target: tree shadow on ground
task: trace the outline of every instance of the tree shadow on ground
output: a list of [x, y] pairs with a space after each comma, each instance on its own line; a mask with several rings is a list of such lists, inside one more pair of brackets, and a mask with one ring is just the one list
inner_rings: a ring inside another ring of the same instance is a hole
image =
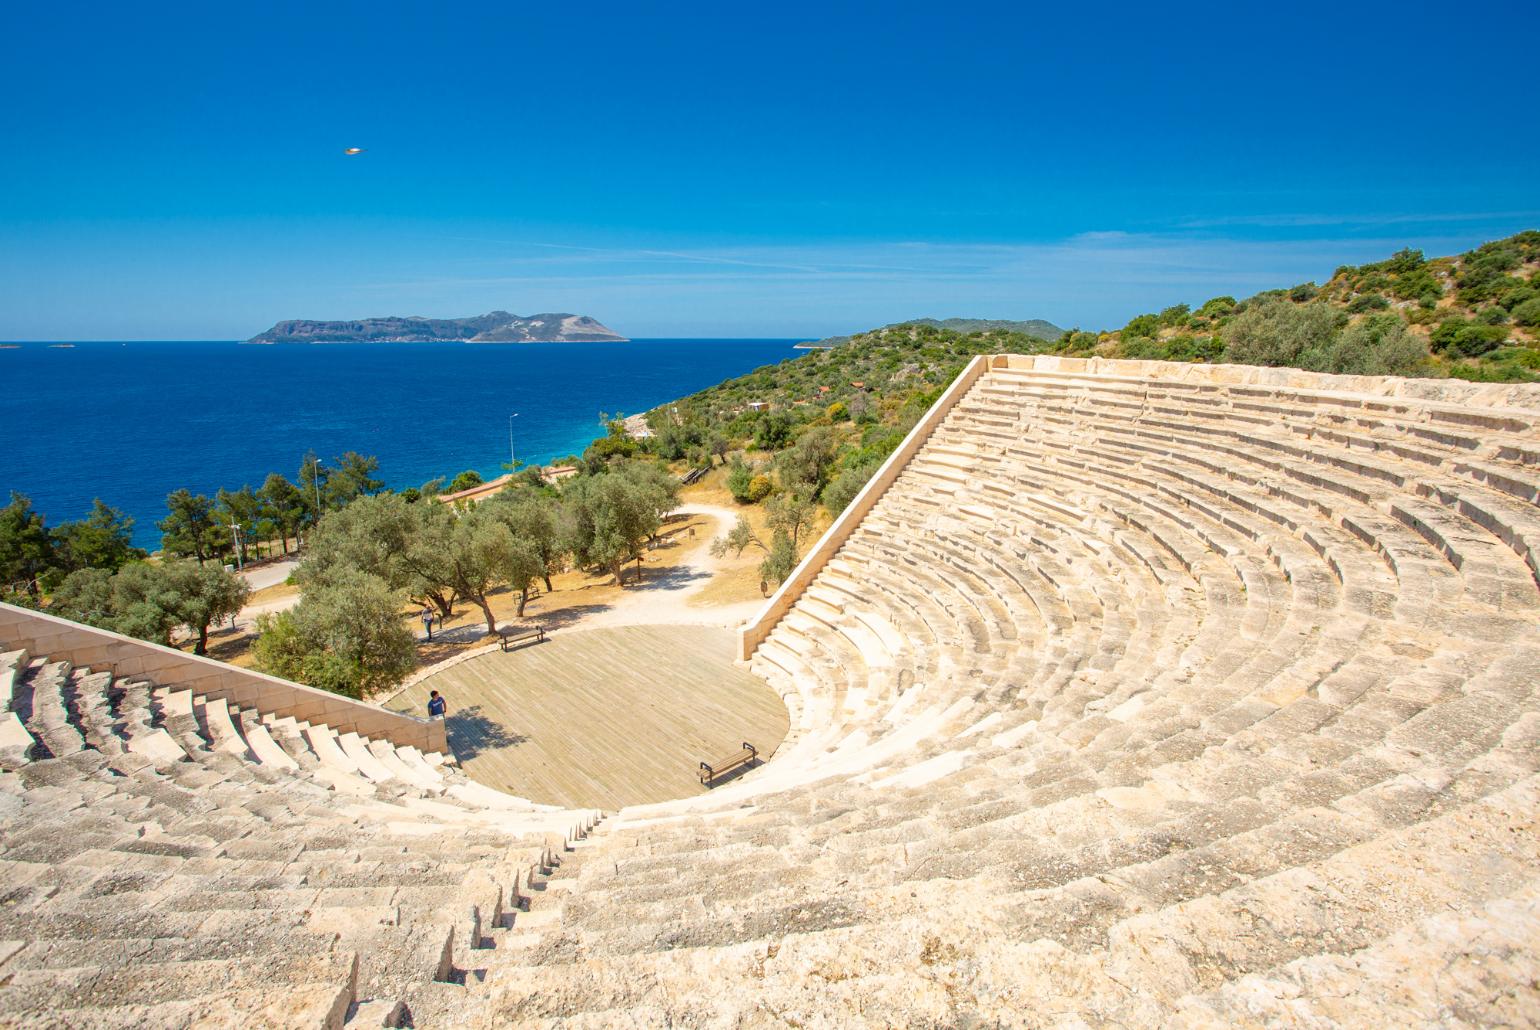
[[634, 568], [630, 570], [633, 574], [626, 582], [625, 591], [672, 590], [681, 589], [690, 584], [710, 579], [710, 573], [691, 566], [675, 566], [664, 569], [645, 570], [639, 583], [634, 577]]
[[[476, 642], [488, 635], [484, 620], [478, 620], [450, 628], [435, 628], [432, 643], [469, 643]], [[427, 641], [419, 639], [418, 643], [426, 645]]]
[[525, 743], [529, 738], [483, 715], [479, 705], [473, 705], [450, 713], [446, 718], [446, 728], [449, 744], [457, 759], [461, 761], [473, 758], [485, 751], [492, 751]]
[[608, 604], [594, 603], [573, 605], [547, 612], [532, 613], [522, 620], [510, 620], [503, 624], [506, 628], [513, 630], [540, 625], [551, 631], [568, 628], [589, 616], [609, 610], [612, 606]]

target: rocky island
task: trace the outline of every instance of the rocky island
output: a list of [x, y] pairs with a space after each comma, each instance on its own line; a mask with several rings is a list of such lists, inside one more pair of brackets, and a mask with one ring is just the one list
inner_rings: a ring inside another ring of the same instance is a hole
[[483, 315], [460, 318], [433, 319], [416, 316], [393, 316], [333, 321], [299, 319], [282, 321], [246, 341], [255, 344], [299, 343], [446, 342], [496, 343], [553, 342], [623, 342], [628, 340], [591, 317], [566, 313], [548, 313], [520, 316], [499, 310]]

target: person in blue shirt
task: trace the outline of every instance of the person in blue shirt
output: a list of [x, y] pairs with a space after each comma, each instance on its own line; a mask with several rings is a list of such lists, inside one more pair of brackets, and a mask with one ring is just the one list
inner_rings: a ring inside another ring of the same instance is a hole
[[443, 718], [446, 713], [446, 702], [436, 689], [430, 692], [430, 698], [427, 704], [428, 713], [430, 718]]

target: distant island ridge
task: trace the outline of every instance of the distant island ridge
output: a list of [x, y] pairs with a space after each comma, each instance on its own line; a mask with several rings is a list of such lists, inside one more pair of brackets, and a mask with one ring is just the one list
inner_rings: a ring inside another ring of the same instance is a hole
[[[1001, 330], [1020, 333], [1049, 341], [1056, 340], [1065, 333], [1063, 329], [1045, 320], [1037, 319], [1021, 321], [968, 318], [916, 318], [893, 323], [881, 328], [888, 329], [903, 325], [924, 325], [951, 331], [967, 333]], [[795, 344], [797, 349], [821, 349], [839, 346], [849, 341], [851, 336], [834, 336], [823, 339]]]
[[438, 319], [415, 316], [389, 316], [336, 321], [299, 319], [282, 321], [245, 342], [256, 344], [304, 343], [453, 342], [488, 343], [578, 342], [624, 342], [629, 340], [589, 316], [566, 313], [546, 313], [522, 316], [499, 310], [478, 316]]

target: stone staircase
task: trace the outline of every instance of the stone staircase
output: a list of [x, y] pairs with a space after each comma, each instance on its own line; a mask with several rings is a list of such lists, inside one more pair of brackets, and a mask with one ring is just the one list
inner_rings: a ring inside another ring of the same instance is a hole
[[600, 815], [537, 805], [470, 782], [445, 756], [231, 705], [223, 700], [12, 651], [0, 654], [0, 696], [6, 711], [0, 743], [0, 1011], [5, 1025], [398, 1025], [411, 1018], [407, 1000], [418, 987], [461, 983], [496, 933], [527, 918], [562, 856], [595, 825]]
[[242, 1025], [564, 1026], [955, 1025], [1053, 1026], [1532, 1025], [1540, 1021], [1540, 700], [1540, 430], [1540, 389], [1323, 377], [1294, 372], [999, 358], [963, 394], [753, 654], [751, 666], [785, 697], [793, 729], [771, 762], [702, 796], [628, 808], [608, 820], [484, 796], [437, 756], [180, 692], [12, 654], [0, 740], [6, 898], [0, 913], [0, 1011], [24, 1023], [189, 1022], [239, 1012]]

